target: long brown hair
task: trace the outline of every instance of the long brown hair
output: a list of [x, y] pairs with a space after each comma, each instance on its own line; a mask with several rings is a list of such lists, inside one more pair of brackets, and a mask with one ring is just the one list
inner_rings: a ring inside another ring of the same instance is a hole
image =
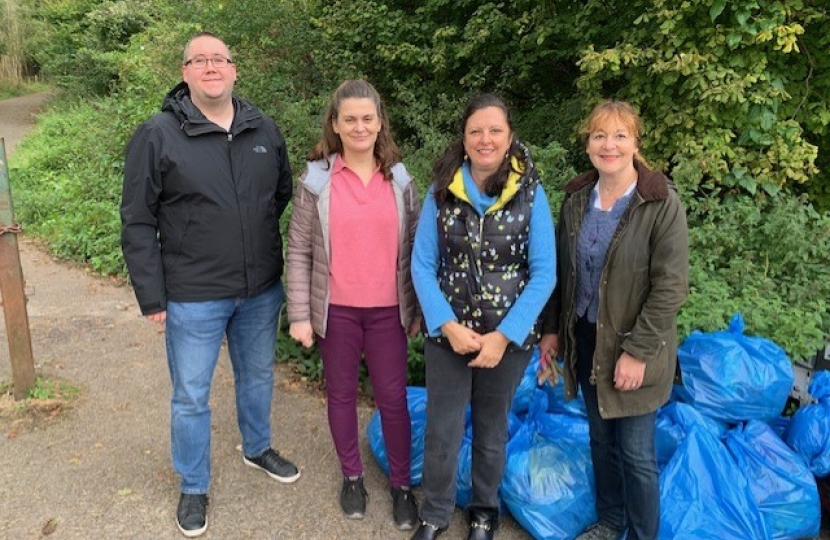
[[580, 132], [580, 138], [583, 145], [586, 149], [590, 135], [610, 120], [618, 121], [623, 126], [634, 136], [638, 144], [634, 154], [634, 159], [651, 168], [650, 164], [646, 160], [640, 153], [640, 142], [643, 129], [641, 117], [630, 103], [610, 99], [597, 104], [583, 123]]
[[450, 144], [443, 154], [433, 166], [432, 173], [435, 185], [434, 195], [436, 200], [439, 204], [446, 200], [448, 193], [448, 188], [456, 172], [462, 165], [465, 159], [465, 153], [463, 141], [468, 119], [476, 112], [487, 107], [497, 107], [504, 112], [507, 124], [511, 134], [514, 134], [511, 146], [508, 152], [508, 157], [502, 163], [497, 171], [485, 179], [485, 193], [489, 196], [496, 196], [500, 194], [506, 183], [511, 171], [519, 173], [522, 171], [513, 171], [511, 157], [516, 157], [520, 163], [524, 163], [524, 151], [515, 136], [510, 112], [504, 101], [495, 94], [481, 94], [471, 99], [465, 109], [460, 124], [460, 136]]
[[341, 104], [344, 100], [354, 98], [359, 99], [364, 98], [372, 100], [381, 123], [381, 128], [375, 143], [373, 154], [378, 162], [380, 170], [386, 180], [392, 180], [391, 167], [401, 161], [401, 152], [392, 137], [388, 118], [385, 106], [377, 90], [367, 80], [345, 80], [334, 92], [331, 101], [322, 121], [322, 138], [307, 155], [307, 159], [311, 161], [326, 159], [333, 153], [343, 154], [343, 145], [339, 135], [334, 132], [333, 123], [338, 117]]

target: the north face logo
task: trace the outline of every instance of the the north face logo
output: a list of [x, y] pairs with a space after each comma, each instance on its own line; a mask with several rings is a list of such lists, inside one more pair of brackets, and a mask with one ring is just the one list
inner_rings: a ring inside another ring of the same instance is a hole
[[266, 154], [267, 153], [267, 149], [263, 146], [259, 145], [255, 146], [253, 148], [254, 153]]

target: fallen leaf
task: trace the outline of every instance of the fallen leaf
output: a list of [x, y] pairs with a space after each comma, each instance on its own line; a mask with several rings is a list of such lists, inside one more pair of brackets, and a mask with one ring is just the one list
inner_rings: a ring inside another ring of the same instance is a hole
[[46, 536], [54, 533], [57, 528], [58, 522], [56, 518], [48, 519], [42, 528], [42, 535]]

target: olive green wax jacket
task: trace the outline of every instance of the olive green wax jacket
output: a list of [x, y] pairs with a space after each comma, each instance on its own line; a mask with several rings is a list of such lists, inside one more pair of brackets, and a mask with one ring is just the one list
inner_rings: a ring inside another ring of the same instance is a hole
[[[635, 160], [638, 176], [636, 189], [611, 241], [600, 280], [596, 349], [593, 358], [592, 380], [596, 380], [599, 410], [602, 417], [608, 419], [645, 414], [655, 411], [668, 400], [674, 379], [680, 376], [676, 353], [678, 337], [676, 323], [677, 314], [687, 295], [689, 257], [687, 225], [685, 211], [673, 185], [667, 177]], [[592, 170], [568, 182], [556, 232], [558, 264], [556, 288], [543, 313], [543, 333], [559, 333], [559, 354], [564, 360], [565, 397], [572, 400], [577, 394], [575, 335], [576, 316], [576, 246], [585, 209], [598, 178], [598, 171]], [[636, 391], [621, 392], [615, 389], [613, 380], [615, 364], [623, 351], [646, 363], [643, 385]]]

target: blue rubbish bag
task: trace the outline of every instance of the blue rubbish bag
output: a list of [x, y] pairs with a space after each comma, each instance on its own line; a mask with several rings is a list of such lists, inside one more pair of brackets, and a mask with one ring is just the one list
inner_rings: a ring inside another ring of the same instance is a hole
[[791, 361], [780, 347], [766, 338], [744, 336], [744, 320], [739, 312], [732, 317], [728, 330], [708, 333], [694, 332], [683, 341], [678, 350], [678, 355], [683, 375], [683, 386], [675, 387], [674, 395], [681, 400], [692, 405], [707, 416], [733, 424], [750, 420], [767, 421], [780, 415], [793, 386], [794, 378]]
[[[411, 455], [410, 482], [413, 487], [421, 484], [424, 459], [424, 440], [426, 425], [426, 389], [422, 387], [407, 387], [407, 402], [411, 423]], [[390, 473], [387, 453], [382, 431], [380, 413], [377, 409], [373, 414], [366, 428], [366, 433], [370, 448], [376, 460], [383, 471], [388, 477]]]
[[774, 432], [783, 440], [789, 428], [791, 417], [787, 416], [780, 416], [767, 421], [767, 423]]
[[538, 395], [517, 434], [510, 441], [507, 448], [507, 459], [500, 492], [501, 498], [516, 521], [537, 540], [571, 540], [580, 534], [587, 527], [597, 521], [592, 464], [589, 447], [584, 440], [576, 440], [561, 436], [548, 438], [543, 434], [560, 432], [559, 428], [544, 425], [550, 423], [556, 423], [561, 415], [546, 412], [545, 400]]
[[[468, 406], [465, 412], [465, 430], [459, 452], [457, 465], [456, 480], [456, 505], [461, 508], [466, 508], [470, 503], [472, 495], [472, 433], [471, 408]], [[508, 441], [514, 435], [521, 426], [521, 422], [515, 414], [509, 412], [508, 417]]]
[[661, 505], [660, 540], [772, 540], [754, 498], [747, 481], [726, 448], [716, 437], [700, 426], [693, 426], [662, 473], [660, 479]]
[[677, 449], [693, 426], [700, 426], [719, 440], [727, 430], [727, 425], [702, 414], [689, 405], [681, 402], [670, 402], [658, 410], [655, 426], [655, 441], [658, 464], [661, 470], [668, 464]]
[[818, 402], [802, 406], [793, 414], [785, 435], [785, 441], [794, 452], [801, 457], [816, 477], [823, 478], [830, 475], [830, 372], [823, 370], [814, 373], [808, 387], [808, 391]]
[[[541, 364], [539, 349], [536, 347], [515, 393], [511, 410], [514, 414], [520, 417], [527, 413], [534, 398], [534, 391], [541, 388], [548, 396], [548, 412], [553, 412], [586, 417], [585, 405], [580, 391], [575, 399], [566, 402], [564, 395], [564, 380], [561, 376], [554, 386], [548, 380], [539, 387], [537, 377]], [[561, 372], [563, 363], [561, 359], [557, 359]]]
[[818, 537], [820, 530], [821, 515], [819, 494], [815, 478], [807, 467], [766, 423], [751, 421], [727, 432], [724, 442], [736, 463], [749, 482], [749, 486], [773, 540], [787, 540]]
[[[548, 381], [540, 387], [548, 395], [548, 407], [547, 411], [551, 413], [559, 413], [587, 418], [587, 414], [581, 390], [577, 389], [577, 397], [567, 402], [565, 398], [564, 377], [560, 377], [557, 384], [553, 385]], [[561, 371], [563, 363], [560, 358], [558, 361]]]
[[534, 393], [537, 388], [537, 379], [536, 374], [540, 366], [540, 353], [538, 347], [534, 347], [531, 358], [516, 389], [512, 403], [511, 412], [515, 415], [520, 417], [527, 413], [534, 398]]

